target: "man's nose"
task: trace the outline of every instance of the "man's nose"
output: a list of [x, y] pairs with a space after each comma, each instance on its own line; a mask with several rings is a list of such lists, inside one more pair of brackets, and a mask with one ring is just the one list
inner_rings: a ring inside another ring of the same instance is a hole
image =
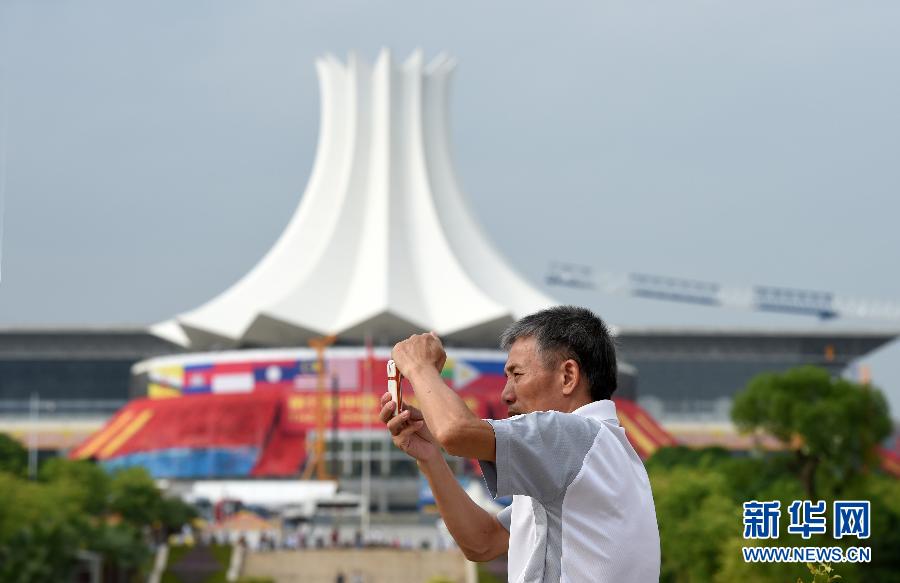
[[516, 402], [516, 398], [515, 393], [512, 387], [511, 381], [507, 381], [501, 394], [501, 399], [505, 405], [510, 405]]

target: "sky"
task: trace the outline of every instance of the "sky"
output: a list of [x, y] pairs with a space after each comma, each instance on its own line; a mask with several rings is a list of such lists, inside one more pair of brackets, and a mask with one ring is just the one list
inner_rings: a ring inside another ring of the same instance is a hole
[[[550, 261], [571, 261], [612, 273], [647, 272], [739, 285], [763, 284], [829, 291], [848, 296], [900, 301], [900, 107], [900, 4], [892, 1], [617, 2], [491, 3], [227, 1], [157, 2], [0, 0], [0, 173], [4, 202], [0, 291], [0, 326], [143, 325], [168, 319], [214, 297], [246, 273], [275, 242], [302, 197], [316, 149], [320, 105], [314, 60], [329, 52], [344, 60], [352, 49], [371, 62], [384, 46], [399, 60], [420, 47], [429, 60], [444, 50], [459, 61], [450, 103], [456, 168], [473, 210], [498, 249], [529, 280], [563, 302], [588, 305], [611, 323], [627, 326], [729, 327], [789, 329], [900, 329], [900, 322], [843, 321], [823, 323], [811, 319], [698, 307], [547, 287], [542, 281]], [[900, 419], [900, 342], [864, 359]]]

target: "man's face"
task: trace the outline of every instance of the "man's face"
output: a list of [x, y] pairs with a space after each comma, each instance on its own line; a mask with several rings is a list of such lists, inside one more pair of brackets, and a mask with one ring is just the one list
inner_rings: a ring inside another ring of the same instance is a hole
[[546, 368], [537, 351], [536, 343], [534, 337], [524, 337], [516, 340], [510, 348], [505, 369], [507, 381], [500, 397], [507, 406], [509, 416], [539, 411], [555, 410], [559, 403], [561, 376]]

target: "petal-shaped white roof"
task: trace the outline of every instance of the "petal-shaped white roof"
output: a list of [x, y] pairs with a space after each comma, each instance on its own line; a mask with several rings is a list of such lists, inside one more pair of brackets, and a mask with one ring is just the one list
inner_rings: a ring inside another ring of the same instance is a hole
[[150, 328], [155, 334], [191, 348], [302, 344], [316, 336], [336, 334], [342, 342], [360, 342], [367, 336], [386, 344], [415, 332], [434, 330], [454, 345], [495, 346], [501, 329], [518, 317], [556, 303], [521, 278], [491, 245], [471, 213], [455, 174], [450, 149], [447, 105], [450, 81], [455, 62], [442, 54], [426, 65], [418, 50], [401, 65], [394, 64], [388, 51], [383, 49], [373, 68], [351, 54], [346, 65], [329, 55], [317, 61], [322, 107], [318, 151], [306, 191], [291, 221], [275, 245], [249, 273], [223, 293], [198, 308]]

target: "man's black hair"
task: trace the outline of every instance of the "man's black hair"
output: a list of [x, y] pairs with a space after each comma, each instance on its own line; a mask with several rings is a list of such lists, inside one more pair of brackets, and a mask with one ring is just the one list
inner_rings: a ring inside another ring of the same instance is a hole
[[510, 325], [500, 336], [500, 347], [507, 352], [517, 339], [531, 337], [535, 339], [537, 351], [545, 367], [552, 368], [569, 359], [575, 360], [588, 383], [592, 401], [610, 398], [617, 387], [617, 367], [614, 341], [605, 323], [590, 310], [575, 306], [556, 306], [524, 317]]

